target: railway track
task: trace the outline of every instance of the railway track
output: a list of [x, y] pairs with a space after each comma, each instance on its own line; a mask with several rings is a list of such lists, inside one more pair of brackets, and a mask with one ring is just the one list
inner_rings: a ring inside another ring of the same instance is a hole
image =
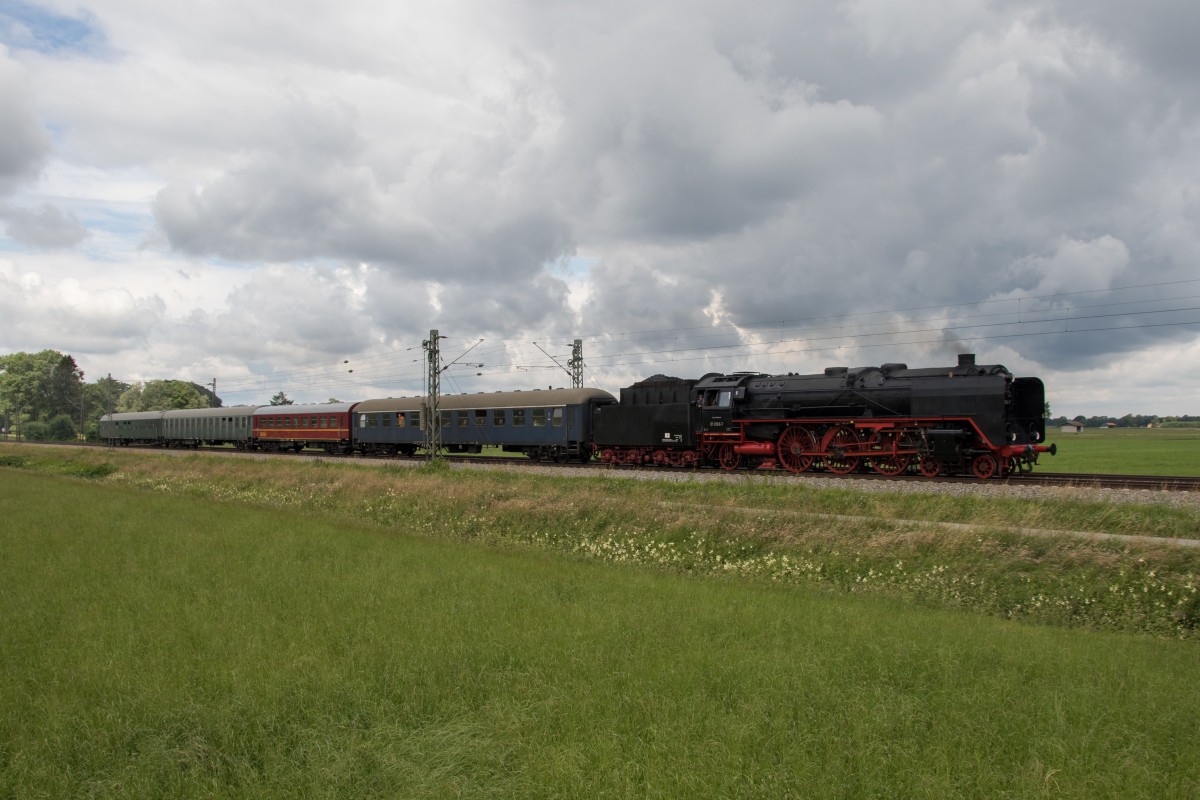
[[1200, 492], [1200, 477], [1090, 474], [1058, 473], [1037, 473], [1007, 478], [1007, 482], [1024, 485], [1033, 484], [1037, 485], [1085, 488], [1122, 489], [1136, 489], [1153, 491]]
[[[1116, 489], [1164, 492], [1200, 492], [1200, 477], [1070, 473], [1024, 473], [997, 480], [982, 480], [968, 476], [946, 476], [929, 479], [916, 474], [885, 476], [870, 472], [857, 472], [842, 476], [822, 471], [809, 471], [798, 475], [824, 478], [902, 482], [1061, 487], [1088, 489]], [[651, 470], [667, 473], [692, 472], [723, 474], [721, 468], [706, 466], [687, 468], [653, 467], [638, 465], [603, 465], [596, 463], [536, 461], [523, 456], [472, 456], [444, 455], [444, 459], [452, 463], [539, 467], [544, 466], [577, 469], [599, 469], [613, 472]], [[419, 463], [427, 459], [421, 456], [399, 458], [391, 456], [333, 455], [313, 451], [300, 454], [304, 456], [378, 462]], [[155, 452], [193, 453], [198, 451], [232, 455], [244, 452], [231, 449], [202, 447], [197, 449], [165, 450], [154, 448], [143, 448]], [[763, 470], [764, 474], [783, 475], [796, 474], [781, 470]], [[756, 473], [750, 470], [739, 470], [727, 474], [743, 476]], [[106, 447], [99, 444], [66, 444], [71, 447]]]

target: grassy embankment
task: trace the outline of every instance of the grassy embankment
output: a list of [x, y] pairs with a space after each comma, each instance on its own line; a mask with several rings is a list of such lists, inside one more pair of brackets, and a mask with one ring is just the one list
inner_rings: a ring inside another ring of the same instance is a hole
[[[969, 596], [1016, 595], [1057, 572], [1104, 597], [1115, 626], [1190, 635], [1187, 625], [1164, 629], [1150, 618], [1177, 610], [1140, 602], [1157, 580], [1186, 594], [1181, 569], [1195, 569], [1191, 551], [1036, 537], [1000, 530], [1006, 523], [1179, 535], [1195, 528], [1196, 516], [1162, 509], [1018, 504], [812, 491], [750, 480], [732, 486], [686, 485], [402, 468], [389, 469], [108, 453], [60, 456], [0, 447], [0, 499], [7, 513], [0, 534], [0, 796], [189, 796], [913, 796], [1189, 797], [1200, 791], [1200, 769], [1187, 745], [1200, 734], [1197, 642], [1020, 624], [923, 606], [988, 609], [920, 586], [943, 581]], [[895, 522], [894, 517], [964, 518], [983, 522], [984, 529], [940, 529]], [[1105, 617], [1030, 613], [1015, 616], [1101, 626]], [[640, 564], [654, 569], [612, 569], [591, 558]], [[688, 580], [681, 572], [734, 576], [732, 580]]]

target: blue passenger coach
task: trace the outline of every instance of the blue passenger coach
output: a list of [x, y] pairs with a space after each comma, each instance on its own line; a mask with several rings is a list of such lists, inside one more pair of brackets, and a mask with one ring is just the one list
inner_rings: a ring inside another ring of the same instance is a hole
[[[484, 446], [497, 446], [508, 452], [520, 452], [534, 459], [587, 461], [592, 455], [591, 415], [596, 407], [617, 402], [610, 393], [593, 388], [515, 391], [441, 396], [439, 402], [440, 441], [445, 451], [461, 453], [479, 453]], [[362, 401], [354, 410], [354, 446], [362, 452], [411, 455], [426, 446], [427, 399], [417, 396]]]

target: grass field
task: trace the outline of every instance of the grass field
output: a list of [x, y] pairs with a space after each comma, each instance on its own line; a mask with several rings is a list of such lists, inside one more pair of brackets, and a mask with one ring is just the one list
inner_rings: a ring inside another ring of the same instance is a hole
[[[1200, 790], [1200, 766], [1191, 747], [1200, 733], [1200, 652], [1195, 641], [1017, 624], [974, 614], [922, 609], [902, 599], [736, 579], [701, 579], [660, 569], [620, 568], [514, 544], [482, 521], [489, 511], [502, 515], [542, 481], [409, 470], [234, 464], [120, 454], [111, 460], [53, 459], [0, 468], [0, 616], [0, 797], [846, 797], [1195, 797]], [[644, 487], [557, 481], [597, 530], [630, 525], [625, 498]], [[337, 498], [360, 487], [384, 504], [379, 479], [391, 485], [395, 504], [389, 513], [349, 514]], [[536, 528], [546, 517], [524, 510], [517, 515]], [[564, 506], [567, 527], [579, 520]]]
[[1041, 456], [1036, 471], [1079, 473], [1185, 476], [1200, 476], [1200, 428], [1114, 428], [1110, 429], [1088, 428], [1079, 433], [1064, 434], [1056, 430], [1047, 432], [1047, 440], [1058, 445], [1057, 456]]

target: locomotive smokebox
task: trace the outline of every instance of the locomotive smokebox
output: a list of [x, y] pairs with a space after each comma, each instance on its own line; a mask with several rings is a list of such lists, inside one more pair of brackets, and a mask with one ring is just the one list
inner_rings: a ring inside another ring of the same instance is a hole
[[969, 367], [975, 365], [975, 354], [971, 353], [960, 353], [958, 356], [958, 367]]

